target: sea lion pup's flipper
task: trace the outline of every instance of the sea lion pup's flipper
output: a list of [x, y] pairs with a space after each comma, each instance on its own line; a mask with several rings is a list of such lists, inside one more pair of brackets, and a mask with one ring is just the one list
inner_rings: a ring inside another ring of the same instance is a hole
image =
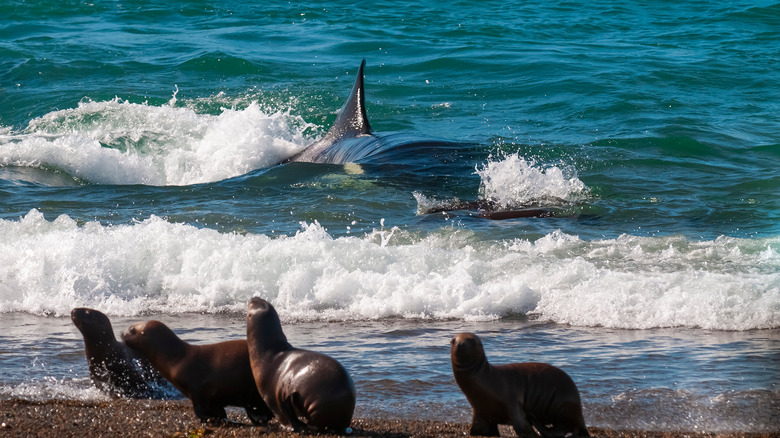
[[522, 410], [519, 405], [516, 405], [510, 413], [511, 425], [518, 436], [522, 438], [536, 438], [537, 434], [525, 414]]
[[282, 416], [287, 418], [281, 418], [280, 422], [288, 424], [295, 432], [310, 433], [316, 433], [321, 431], [317, 428], [301, 420], [306, 418], [308, 414], [303, 405], [303, 400], [298, 392], [294, 392], [283, 401], [281, 408], [283, 414]]
[[264, 404], [260, 406], [250, 406], [252, 405], [245, 406], [245, 410], [250, 420], [255, 426], [264, 425], [268, 423], [273, 417], [273, 412], [269, 409], [267, 405]]
[[204, 423], [221, 423], [227, 419], [227, 415], [223, 406], [217, 406], [209, 404], [208, 401], [200, 400], [202, 399], [191, 398], [195, 415]]
[[492, 422], [480, 416], [475, 412], [474, 412], [472, 420], [472, 425], [470, 429], [470, 435], [475, 436], [500, 436], [498, 427], [498, 423]]

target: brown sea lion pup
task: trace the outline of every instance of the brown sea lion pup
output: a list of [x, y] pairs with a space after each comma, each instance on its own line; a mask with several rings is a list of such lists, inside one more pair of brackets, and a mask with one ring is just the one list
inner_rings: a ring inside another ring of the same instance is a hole
[[134, 398], [173, 398], [179, 396], [174, 388], [156, 371], [145, 357], [130, 348], [123, 342], [117, 340], [108, 317], [100, 311], [87, 308], [76, 308], [71, 311], [71, 319], [84, 338], [85, 350], [91, 380], [99, 390], [115, 398], [123, 397]]
[[277, 312], [269, 302], [254, 297], [248, 304], [247, 329], [247, 340], [252, 370], [257, 387], [268, 406], [274, 413], [281, 424], [300, 431], [345, 433], [350, 425], [356, 402], [356, 392], [351, 378], [340, 363], [327, 355], [292, 347], [284, 335]]
[[520, 437], [537, 437], [534, 427], [543, 437], [590, 437], [584, 422], [579, 392], [574, 382], [563, 370], [545, 363], [516, 363], [494, 367], [487, 360], [480, 338], [473, 333], [460, 333], [451, 340], [451, 358], [455, 380], [467, 398], [473, 409], [473, 418], [470, 435], [499, 436], [498, 424], [510, 424]]
[[159, 372], [179, 390], [192, 401], [195, 414], [201, 421], [226, 420], [225, 406], [238, 406], [244, 408], [253, 424], [265, 424], [274, 416], [262, 399], [255, 386], [250, 365], [246, 340], [236, 340], [204, 345], [193, 345], [182, 340], [166, 325], [158, 321], [148, 321], [135, 324], [121, 332], [122, 338], [128, 346], [142, 353]]

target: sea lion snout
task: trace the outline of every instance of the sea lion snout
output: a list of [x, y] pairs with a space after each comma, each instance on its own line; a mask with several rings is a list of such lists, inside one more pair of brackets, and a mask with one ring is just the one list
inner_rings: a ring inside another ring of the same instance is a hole
[[249, 301], [248, 305], [248, 309], [249, 313], [263, 312], [267, 312], [271, 307], [270, 303], [263, 299], [258, 297], [254, 297]]
[[71, 312], [71, 319], [74, 324], [81, 330], [84, 318], [89, 314], [89, 310], [85, 308], [74, 308]]
[[274, 307], [267, 301], [258, 297], [254, 297], [248, 302], [247, 325], [247, 334], [253, 339], [257, 339], [267, 347], [271, 345], [277, 345], [278, 348], [285, 348], [289, 346], [281, 328], [280, 318]]
[[71, 317], [73, 321], [75, 321], [82, 318], [86, 315], [89, 315], [90, 311], [90, 309], [86, 308], [73, 308], [71, 312]]
[[481, 340], [473, 333], [464, 332], [458, 334], [451, 339], [451, 352], [452, 358], [458, 362], [465, 362], [471, 359], [479, 358], [484, 354]]
[[[74, 324], [82, 333], [86, 330], [95, 331], [99, 331], [105, 337], [111, 329], [111, 323], [106, 315], [99, 311], [87, 308], [74, 308], [71, 312], [71, 319]], [[113, 337], [113, 332], [110, 336]]]
[[121, 331], [120, 335], [123, 340], [127, 343], [132, 346], [132, 342], [134, 339], [145, 335], [146, 329], [150, 327], [155, 327], [158, 325], [162, 325], [162, 323], [155, 321], [148, 321], [146, 322], [140, 322], [136, 323], [125, 329]]
[[123, 330], [122, 330], [120, 334], [123, 340], [124, 339], [128, 337], [136, 334], [136, 330], [135, 326], [132, 326], [128, 328]]
[[99, 320], [103, 322], [108, 321], [108, 318], [102, 313], [89, 308], [85, 308], [76, 308], [72, 309], [71, 314], [71, 318], [74, 323], [86, 321], [91, 320]]

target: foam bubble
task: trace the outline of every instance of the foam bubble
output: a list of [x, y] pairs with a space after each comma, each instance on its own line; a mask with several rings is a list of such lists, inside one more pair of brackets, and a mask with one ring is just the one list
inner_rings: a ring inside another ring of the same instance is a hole
[[402, 317], [411, 318], [486, 320], [520, 314], [566, 324], [631, 328], [686, 326], [722, 330], [740, 330], [780, 327], [780, 238], [756, 239], [721, 238], [711, 241], [691, 241], [681, 237], [628, 237], [589, 241], [557, 231], [535, 241], [522, 239], [496, 242], [476, 242], [471, 231], [447, 228], [423, 237], [398, 229], [380, 229], [363, 236], [332, 237], [319, 223], [305, 224], [295, 236], [234, 235], [170, 222], [155, 216], [135, 224], [106, 226], [92, 221], [81, 226], [65, 215], [49, 222], [35, 209], [18, 221], [0, 220], [0, 312], [66, 315], [75, 306], [93, 307], [110, 314], [130, 316], [148, 312], [245, 312], [245, 303], [254, 295], [273, 301], [285, 320], [360, 320]]
[[1, 148], [0, 164], [6, 166], [53, 168], [79, 179], [99, 184], [184, 185], [217, 181], [274, 165], [303, 148], [309, 142], [302, 133], [309, 125], [287, 111], [264, 112], [255, 101], [243, 109], [225, 108], [219, 115], [200, 114], [189, 108], [130, 103], [116, 98], [105, 102], [83, 101], [76, 108], [56, 111], [32, 120], [24, 133], [4, 135], [0, 140]]

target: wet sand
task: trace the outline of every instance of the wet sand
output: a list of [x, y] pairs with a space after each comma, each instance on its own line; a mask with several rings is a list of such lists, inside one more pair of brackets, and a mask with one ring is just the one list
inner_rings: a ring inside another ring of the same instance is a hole
[[[0, 400], [0, 437], [73, 437], [114, 436], [153, 437], [256, 437], [260, 436], [277, 437], [303, 437], [308, 435], [288, 432], [273, 421], [266, 427], [255, 427], [251, 425], [243, 411], [230, 409], [229, 416], [236, 424], [220, 425], [203, 424], [194, 415], [188, 401], [133, 400], [117, 400], [106, 402], [89, 402], [58, 400], [41, 402], [18, 400]], [[371, 418], [358, 418], [353, 420], [351, 436], [380, 437], [423, 437], [468, 436], [468, 424], [439, 421], [406, 420]], [[709, 433], [685, 431], [626, 431], [591, 428], [591, 435], [599, 437], [671, 438], [680, 437], [730, 437], [763, 438], [780, 436], [780, 432], [754, 433], [729, 432]], [[516, 436], [510, 427], [501, 426], [501, 436]]]

